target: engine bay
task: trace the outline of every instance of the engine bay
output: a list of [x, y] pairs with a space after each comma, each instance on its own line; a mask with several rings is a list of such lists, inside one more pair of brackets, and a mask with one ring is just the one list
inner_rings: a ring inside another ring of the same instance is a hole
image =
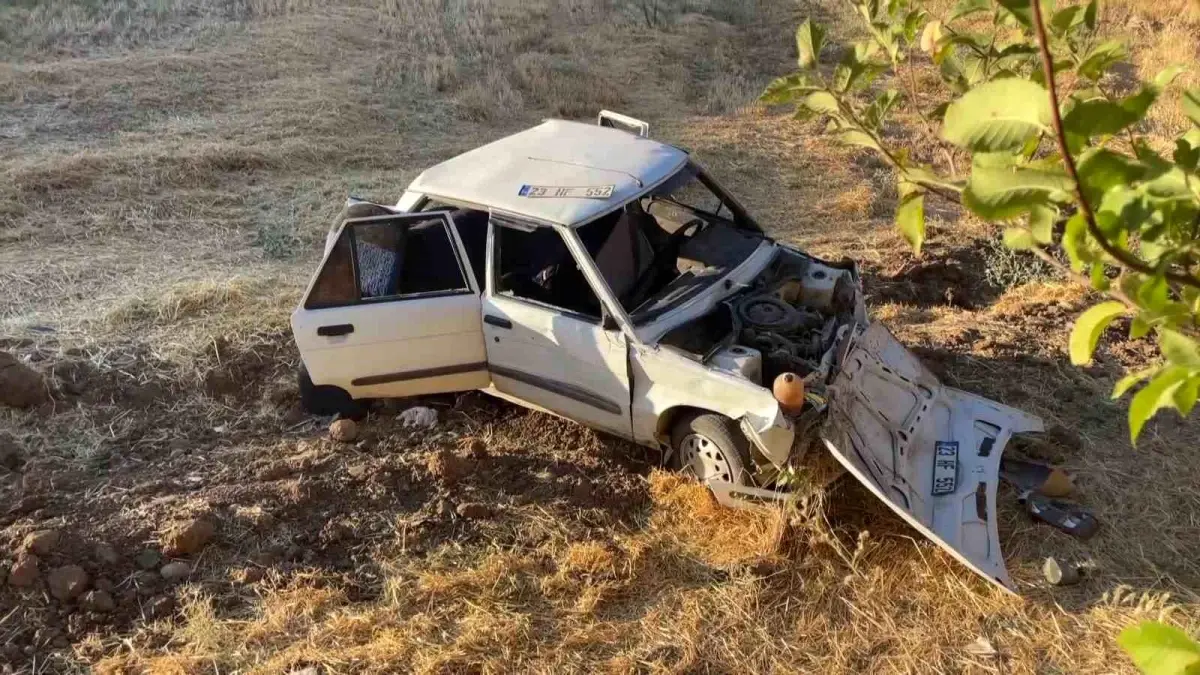
[[775, 378], [784, 373], [793, 373], [803, 378], [807, 387], [819, 392], [830, 379], [836, 345], [855, 323], [858, 288], [851, 270], [839, 268], [781, 247], [773, 262], [748, 286], [724, 301], [710, 312], [667, 333], [660, 341], [711, 367], [740, 375], [760, 386], [770, 387]]

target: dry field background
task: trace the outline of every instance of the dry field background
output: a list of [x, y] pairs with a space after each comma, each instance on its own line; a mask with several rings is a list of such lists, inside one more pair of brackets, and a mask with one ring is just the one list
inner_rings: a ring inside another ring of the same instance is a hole
[[[57, 602], [43, 591], [0, 586], [0, 672], [283, 673], [313, 665], [321, 672], [1113, 672], [1131, 668], [1113, 641], [1120, 628], [1141, 618], [1167, 618], [1195, 633], [1200, 624], [1199, 422], [1163, 416], [1134, 451], [1126, 439], [1123, 404], [1106, 397], [1123, 368], [1146, 363], [1153, 350], [1112, 332], [1094, 367], [1072, 369], [1062, 347], [1085, 295], [989, 243], [989, 230], [950, 211], [936, 212], [934, 243], [916, 260], [890, 231], [891, 179], [880, 163], [820, 138], [818, 127], [751, 104], [763, 84], [791, 68], [793, 27], [804, 14], [822, 17], [841, 34], [854, 29], [839, 5], [737, 0], [7, 0], [0, 10], [0, 345], [46, 373], [56, 388], [55, 404], [32, 411], [0, 410], [0, 441], [20, 447], [22, 470], [0, 474], [0, 570], [11, 564], [25, 534], [56, 528], [64, 538], [42, 566], [81, 564], [96, 585], [111, 584], [116, 609], [99, 614]], [[423, 167], [549, 116], [589, 118], [603, 106], [646, 118], [656, 136], [687, 147], [744, 200], [774, 234], [827, 256], [851, 256], [864, 263], [872, 309], [950, 383], [1035, 412], [1063, 430], [1046, 456], [1075, 472], [1082, 500], [1105, 522], [1100, 536], [1084, 545], [1028, 520], [1005, 494], [1001, 535], [1023, 598], [1003, 594], [959, 567], [854, 485], [839, 484], [792, 517], [716, 510], [703, 491], [656, 470], [647, 452], [556, 420], [472, 395], [432, 399], [442, 421], [432, 435], [399, 430], [394, 406], [373, 415], [358, 446], [335, 445], [297, 411], [287, 317], [318, 255], [323, 234], [347, 193], [390, 202]], [[1135, 67], [1150, 73], [1168, 63], [1200, 63], [1200, 11], [1186, 1], [1114, 2], [1104, 10], [1112, 30], [1133, 37]], [[200, 515], [217, 523], [217, 534], [178, 586], [138, 568], [136, 556], [177, 523]], [[1088, 562], [1089, 574], [1079, 587], [1049, 589], [1037, 571], [1046, 554]], [[462, 504], [484, 504], [486, 517], [459, 517]], [[1182, 120], [1166, 112], [1151, 122], [1165, 132]], [[97, 542], [113, 547], [116, 559], [94, 555]]]

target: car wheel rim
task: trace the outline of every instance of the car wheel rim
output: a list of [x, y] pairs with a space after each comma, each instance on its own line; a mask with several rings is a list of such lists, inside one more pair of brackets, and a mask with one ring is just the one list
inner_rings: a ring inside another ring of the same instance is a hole
[[728, 461], [717, 444], [710, 439], [700, 434], [689, 434], [682, 441], [680, 448], [681, 466], [684, 471], [693, 474], [699, 481], [706, 483], [716, 480], [728, 482], [733, 482], [733, 475]]

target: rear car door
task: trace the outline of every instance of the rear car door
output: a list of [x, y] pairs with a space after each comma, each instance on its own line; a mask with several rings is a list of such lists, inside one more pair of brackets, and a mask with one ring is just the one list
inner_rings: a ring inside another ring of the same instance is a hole
[[301, 356], [314, 384], [338, 386], [355, 398], [396, 397], [484, 388], [490, 383], [483, 340], [480, 291], [449, 212], [422, 212], [345, 220], [309, 287], [302, 305], [292, 314], [292, 328]]
[[1042, 420], [1021, 411], [942, 384], [880, 323], [869, 326], [853, 343], [830, 390], [830, 412], [823, 439], [832, 453], [855, 477], [908, 522], [988, 580], [1013, 591], [1000, 549], [996, 506], [1002, 450], [1015, 433], [1043, 430]]

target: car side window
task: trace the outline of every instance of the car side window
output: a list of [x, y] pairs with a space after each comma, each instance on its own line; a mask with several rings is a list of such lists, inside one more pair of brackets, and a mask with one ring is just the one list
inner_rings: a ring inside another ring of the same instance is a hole
[[344, 228], [319, 275], [306, 301], [306, 307], [334, 306], [443, 293], [470, 292], [446, 224], [440, 217], [425, 220], [398, 222], [394, 218], [350, 223]]
[[496, 228], [495, 240], [496, 288], [497, 293], [557, 308], [598, 322], [601, 316], [600, 302], [580, 270], [560, 233], [551, 228], [543, 227], [527, 231], [493, 224]]

